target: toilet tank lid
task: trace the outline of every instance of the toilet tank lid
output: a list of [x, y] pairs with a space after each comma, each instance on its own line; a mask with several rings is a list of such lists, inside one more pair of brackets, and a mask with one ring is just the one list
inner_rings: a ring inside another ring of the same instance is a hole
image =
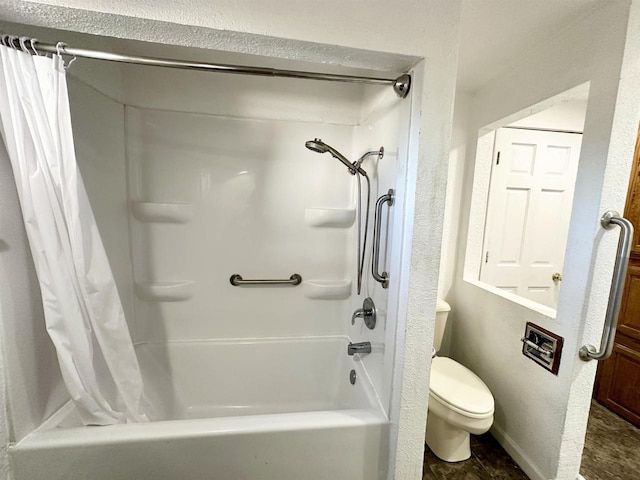
[[439, 297], [437, 299], [436, 312], [438, 313], [445, 312], [449, 312], [451, 309], [450, 305], [443, 299]]

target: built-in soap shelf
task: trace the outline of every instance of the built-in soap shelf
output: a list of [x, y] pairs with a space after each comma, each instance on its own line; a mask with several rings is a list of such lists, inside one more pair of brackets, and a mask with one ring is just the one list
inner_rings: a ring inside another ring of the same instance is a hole
[[193, 295], [195, 285], [193, 281], [183, 281], [181, 282], [146, 282], [136, 283], [135, 287], [136, 295], [143, 300], [159, 302], [175, 302], [189, 300]]
[[306, 280], [302, 282], [303, 293], [307, 298], [314, 299], [339, 300], [348, 298], [351, 293], [351, 280], [319, 280]]
[[142, 222], [161, 223], [186, 223], [195, 215], [195, 207], [193, 203], [172, 203], [144, 202], [134, 201], [129, 204], [135, 218]]
[[348, 228], [352, 226], [354, 222], [356, 212], [355, 208], [305, 208], [305, 222], [312, 227], [327, 228]]

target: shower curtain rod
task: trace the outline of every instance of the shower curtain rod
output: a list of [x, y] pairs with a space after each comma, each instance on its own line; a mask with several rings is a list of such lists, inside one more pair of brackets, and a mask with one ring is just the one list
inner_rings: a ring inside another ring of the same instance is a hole
[[43, 43], [34, 38], [1, 35], [0, 41], [3, 45], [37, 55], [42, 52], [109, 61], [123, 63], [191, 70], [250, 75], [293, 78], [383, 85], [391, 85], [398, 96], [403, 99], [408, 95], [411, 84], [411, 75], [404, 74], [396, 78], [382, 78], [363, 76], [335, 74], [278, 69], [262, 67], [220, 64], [154, 57], [142, 56], [134, 56], [96, 50], [71, 47], [61, 42], [57, 44]]

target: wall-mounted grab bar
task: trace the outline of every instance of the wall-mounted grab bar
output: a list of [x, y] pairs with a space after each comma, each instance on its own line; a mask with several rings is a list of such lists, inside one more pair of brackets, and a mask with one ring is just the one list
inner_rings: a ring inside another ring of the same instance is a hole
[[241, 275], [235, 274], [230, 277], [230, 281], [231, 285], [235, 286], [250, 285], [290, 285], [295, 286], [299, 285], [302, 281], [302, 277], [298, 274], [294, 274], [288, 279], [243, 279]]
[[386, 289], [389, 285], [388, 274], [386, 271], [379, 273], [381, 231], [382, 217], [382, 206], [386, 203], [391, 207], [394, 202], [394, 190], [389, 188], [388, 193], [379, 197], [376, 203], [375, 210], [373, 241], [372, 270], [372, 274], [375, 280], [381, 283], [382, 287]]
[[621, 217], [616, 211], [608, 211], [601, 217], [601, 225], [606, 229], [611, 229], [617, 224], [620, 228], [620, 236], [617, 249], [616, 260], [613, 273], [609, 300], [605, 318], [603, 333], [599, 351], [592, 345], [583, 345], [579, 351], [579, 356], [583, 361], [598, 360], [606, 360], [611, 354], [613, 349], [617, 327], [618, 317], [621, 306], [633, 234], [634, 229], [630, 221]]

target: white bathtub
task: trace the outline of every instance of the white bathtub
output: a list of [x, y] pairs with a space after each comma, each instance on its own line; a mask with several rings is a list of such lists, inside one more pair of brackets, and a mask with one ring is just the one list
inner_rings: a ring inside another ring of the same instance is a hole
[[[137, 349], [144, 378], [157, 420], [151, 423], [92, 427], [81, 427], [72, 404], [67, 404], [38, 429], [10, 448], [10, 457], [15, 473], [15, 480], [148, 480], [330, 479], [335, 480], [380, 479], [386, 477], [388, 421], [358, 359], [346, 355], [347, 337], [284, 340], [184, 342], [168, 344], [140, 344]], [[351, 386], [349, 375], [352, 368], [357, 372], [356, 384]]]

